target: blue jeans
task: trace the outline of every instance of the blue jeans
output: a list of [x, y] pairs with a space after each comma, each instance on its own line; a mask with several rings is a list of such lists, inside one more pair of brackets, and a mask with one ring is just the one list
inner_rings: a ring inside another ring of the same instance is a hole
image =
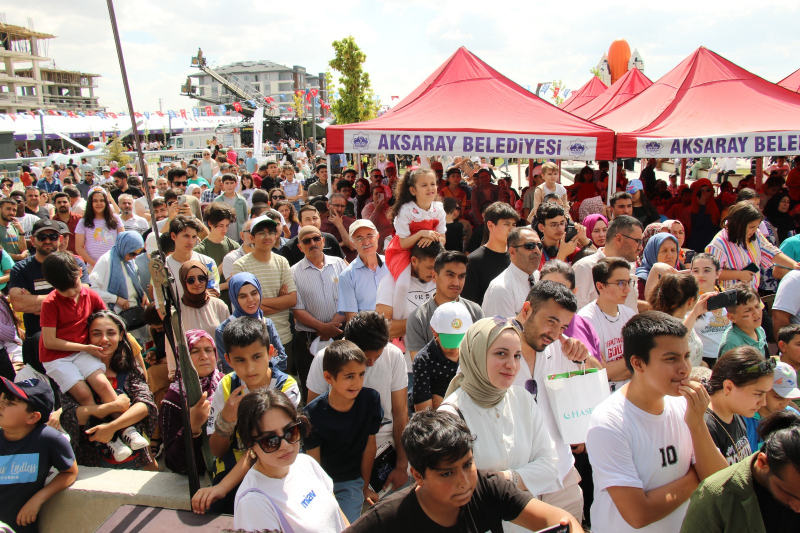
[[362, 504], [364, 500], [363, 493], [364, 481], [360, 478], [355, 480], [340, 482], [334, 482], [334, 495], [342, 511], [352, 525], [360, 516], [361, 512]]

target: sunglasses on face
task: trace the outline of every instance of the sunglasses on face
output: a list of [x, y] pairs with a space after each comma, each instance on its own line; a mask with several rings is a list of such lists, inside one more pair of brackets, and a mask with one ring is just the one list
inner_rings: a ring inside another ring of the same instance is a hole
[[273, 198], [273, 200], [285, 200], [286, 198], [286, 196], [278, 195], [274, 195]]
[[172, 184], [176, 187], [186, 187], [188, 182], [186, 181], [184, 181], [178, 182], [177, 181]]
[[201, 283], [206, 283], [208, 280], [208, 276], [204, 275], [199, 275], [197, 276], [191, 276], [186, 279], [187, 286], [188, 285], [192, 285], [196, 283], [194, 282]]
[[521, 245], [517, 245], [511, 246], [515, 248], [519, 248], [521, 247], [527, 250], [531, 251], [538, 248], [540, 250], [544, 249], [543, 248], [543, 244], [540, 242], [527, 242]]
[[269, 434], [257, 437], [255, 440], [264, 453], [273, 453], [280, 449], [281, 444], [281, 440], [285, 440], [289, 444], [295, 444], [301, 439], [301, 427], [299, 422], [296, 422], [286, 427], [283, 435]]
[[316, 236], [311, 237], [307, 238], [301, 240], [302, 244], [307, 245], [308, 245], [312, 242], [317, 243], [321, 242], [322, 238], [322, 237], [318, 235]]
[[59, 234], [52, 233], [48, 233], [46, 234], [37, 234], [36, 237], [40, 242], [45, 242], [49, 240], [50, 241], [55, 242], [59, 239]]

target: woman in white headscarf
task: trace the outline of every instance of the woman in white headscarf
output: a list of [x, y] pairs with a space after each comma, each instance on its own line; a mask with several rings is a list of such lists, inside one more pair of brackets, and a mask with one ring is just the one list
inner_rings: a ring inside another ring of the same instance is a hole
[[[479, 320], [470, 327], [461, 343], [459, 361], [461, 372], [451, 382], [440, 409], [462, 417], [476, 438], [473, 451], [477, 468], [494, 472], [535, 496], [550, 491], [558, 481], [557, 457], [555, 449], [533, 395], [521, 387], [511, 387], [520, 368], [522, 355], [520, 331], [511, 320], [497, 317]], [[509, 522], [504, 522], [504, 532], [524, 531]]]

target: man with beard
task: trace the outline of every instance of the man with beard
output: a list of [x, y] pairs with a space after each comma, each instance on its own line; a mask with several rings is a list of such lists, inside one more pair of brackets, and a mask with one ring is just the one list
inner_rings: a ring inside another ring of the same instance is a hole
[[[614, 218], [608, 229], [606, 244], [595, 253], [576, 262], [573, 266], [576, 277], [578, 308], [582, 308], [598, 298], [598, 294], [593, 280], [592, 267], [605, 257], [620, 257], [635, 265], [639, 252], [642, 248], [642, 240], [643, 226], [639, 221], [631, 216], [621, 215]], [[634, 282], [624, 304], [635, 312], [639, 312], [637, 281], [639, 279], [634, 275], [630, 276]]]
[[586, 368], [601, 368], [600, 364], [594, 357], [590, 357], [587, 348], [579, 341], [567, 338], [563, 334], [577, 310], [577, 299], [565, 286], [553, 281], [540, 281], [533, 286], [516, 319], [523, 326], [522, 361], [514, 383], [535, 395], [549, 432], [555, 446], [558, 457], [559, 486], [553, 486], [552, 490], [542, 495], [542, 501], [568, 511], [580, 521], [583, 511], [583, 494], [579, 485], [580, 477], [574, 466], [574, 460], [570, 445], [577, 445], [582, 452], [583, 443], [565, 443], [561, 437], [544, 385], [548, 375], [579, 370], [584, 364]]
[[17, 205], [14, 200], [5, 198], [0, 201], [0, 243], [5, 251], [9, 254], [12, 259], [17, 262], [27, 258], [29, 254], [27, 248], [24, 231], [20, 224], [15, 217], [17, 209]]
[[482, 306], [484, 316], [500, 316], [507, 317], [516, 316], [521, 310], [531, 286], [532, 275], [537, 276], [542, 254], [542, 243], [537, 233], [531, 227], [513, 228], [508, 237], [508, 247], [511, 264], [501, 274], [491, 281], [485, 293]]
[[[84, 180], [79, 182], [74, 185], [78, 190], [83, 198], [87, 198], [90, 189], [96, 186], [95, 181], [95, 176], [93, 171], [89, 170], [84, 173]], [[103, 172], [110, 171], [107, 167], [103, 167]]]
[[40, 191], [35, 187], [27, 187], [25, 191], [25, 212], [41, 219], [49, 219], [49, 215], [48, 210], [40, 205]]
[[59, 192], [54, 195], [54, 199], [55, 213], [52, 220], [58, 220], [66, 224], [69, 231], [67, 236], [68, 240], [66, 249], [74, 255], [77, 253], [75, 247], [75, 228], [82, 217], [71, 211], [70, 198], [66, 192]]

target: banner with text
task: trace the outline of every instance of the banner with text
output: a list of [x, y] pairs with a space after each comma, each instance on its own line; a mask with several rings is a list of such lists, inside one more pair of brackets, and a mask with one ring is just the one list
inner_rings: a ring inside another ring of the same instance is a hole
[[641, 158], [710, 157], [722, 156], [747, 157], [774, 155], [790, 155], [800, 152], [800, 131], [767, 132], [679, 138], [636, 138], [637, 156]]
[[365, 131], [345, 130], [344, 135], [344, 151], [350, 153], [425, 154], [475, 156], [504, 156], [528, 158], [532, 157], [550, 159], [594, 160], [597, 148], [597, 138], [589, 136], [516, 135], [505, 133], [410, 131], [405, 132], [389, 131]]
[[264, 107], [257, 107], [254, 112], [252, 124], [253, 124], [253, 156], [257, 158], [261, 157], [263, 153], [263, 119]]

